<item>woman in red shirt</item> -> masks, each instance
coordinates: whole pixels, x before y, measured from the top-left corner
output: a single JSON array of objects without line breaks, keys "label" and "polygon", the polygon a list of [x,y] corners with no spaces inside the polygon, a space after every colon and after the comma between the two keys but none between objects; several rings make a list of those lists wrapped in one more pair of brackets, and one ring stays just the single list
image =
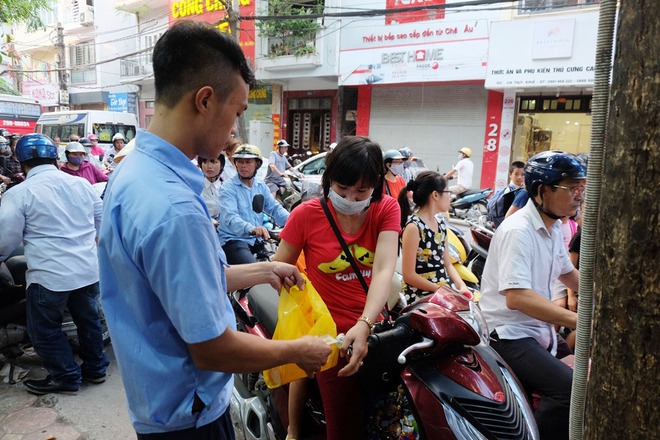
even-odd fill
[{"label": "woman in red shirt", "polygon": [[[343,253],[342,247],[334,233],[330,233],[330,224],[319,199],[309,200],[293,210],[281,235],[281,242],[274,259],[295,264],[300,252],[304,251],[309,279],[325,302],[337,326],[337,331],[346,335],[341,351],[341,356],[337,366],[316,375],[323,403],[326,420],[327,439],[365,438],[361,431],[365,425],[363,399],[359,392],[360,384],[356,374],[367,351],[367,338],[386,304],[397,256],[400,213],[398,204],[391,197],[382,197],[383,173],[381,148],[365,137],[346,136],[326,158],[326,169],[322,179],[323,196],[347,246],[353,256],[364,279],[369,287],[367,293]],[[305,380],[291,383],[289,415],[289,438],[298,438],[302,412],[299,407],[304,399]],[[352,345],[352,353],[348,354],[348,347]]]}]

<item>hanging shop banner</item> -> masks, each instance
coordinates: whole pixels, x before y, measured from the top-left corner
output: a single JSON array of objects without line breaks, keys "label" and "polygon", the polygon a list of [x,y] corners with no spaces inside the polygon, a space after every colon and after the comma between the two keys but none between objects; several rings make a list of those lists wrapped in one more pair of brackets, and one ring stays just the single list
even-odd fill
[{"label": "hanging shop banner", "polygon": [[29,96],[39,101],[40,105],[47,107],[59,105],[59,96],[60,92],[58,84],[40,84],[36,82],[23,81],[23,91],[24,95]]},{"label": "hanging shop banner", "polygon": [[[169,22],[170,26],[177,21],[182,20],[204,21],[215,25],[220,31],[229,33],[229,23],[223,20],[227,17],[227,11],[222,3],[218,0],[170,0],[170,7]],[[254,63],[255,57],[255,27],[254,20],[243,20],[238,23],[239,31],[239,43],[246,57]],[[238,0],[238,11],[242,17],[255,16],[255,4],[256,0]]]},{"label": "hanging shop banner", "polygon": [[[434,82],[472,80],[485,80],[488,51],[488,22],[499,17],[498,11],[463,11],[458,14],[452,14],[449,19],[443,19],[442,9],[430,9],[421,14],[401,13],[350,21],[343,25],[340,52],[339,85],[382,84],[395,84],[433,81]],[[356,8],[362,6],[375,9],[399,10],[401,6],[415,6],[420,2],[382,0],[355,4]],[[455,0],[428,2],[451,5]]]},{"label": "hanging shop banner", "polygon": [[491,23],[491,32],[485,87],[493,89],[536,87],[593,86],[598,20],[598,12],[580,14],[564,15],[560,18],[540,18],[503,21]]}]

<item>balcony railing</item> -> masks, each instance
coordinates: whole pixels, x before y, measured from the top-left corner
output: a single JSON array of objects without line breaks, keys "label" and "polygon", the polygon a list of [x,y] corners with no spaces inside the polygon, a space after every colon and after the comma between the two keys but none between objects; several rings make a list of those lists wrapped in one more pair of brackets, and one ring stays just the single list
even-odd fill
[{"label": "balcony railing", "polygon": [[120,77],[129,77],[144,76],[153,73],[153,68],[150,62],[144,57],[136,57],[132,58],[120,59]]}]

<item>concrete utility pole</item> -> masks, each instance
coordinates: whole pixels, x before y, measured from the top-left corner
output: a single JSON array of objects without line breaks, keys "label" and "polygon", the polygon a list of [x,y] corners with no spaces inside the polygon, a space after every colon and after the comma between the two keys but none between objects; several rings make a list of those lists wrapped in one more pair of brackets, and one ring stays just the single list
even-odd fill
[{"label": "concrete utility pole", "polygon": [[58,21],[57,26],[57,34],[56,38],[57,58],[58,80],[59,90],[59,100],[60,110],[64,110],[62,106],[68,106],[69,102],[67,80],[70,74],[65,70],[66,66],[66,57],[64,41],[64,36],[62,24]]}]

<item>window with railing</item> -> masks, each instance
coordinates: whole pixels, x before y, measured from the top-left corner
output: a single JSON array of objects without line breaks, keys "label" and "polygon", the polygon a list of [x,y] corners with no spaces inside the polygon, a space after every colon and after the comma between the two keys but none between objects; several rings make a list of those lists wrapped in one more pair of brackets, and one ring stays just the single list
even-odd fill
[{"label": "window with railing", "polygon": [[71,83],[91,83],[96,82],[96,66],[95,45],[93,41],[73,46],[69,46],[69,56],[71,71]]},{"label": "window with railing", "polygon": [[519,14],[547,13],[586,8],[596,6],[600,4],[600,0],[519,0],[518,11]]}]

